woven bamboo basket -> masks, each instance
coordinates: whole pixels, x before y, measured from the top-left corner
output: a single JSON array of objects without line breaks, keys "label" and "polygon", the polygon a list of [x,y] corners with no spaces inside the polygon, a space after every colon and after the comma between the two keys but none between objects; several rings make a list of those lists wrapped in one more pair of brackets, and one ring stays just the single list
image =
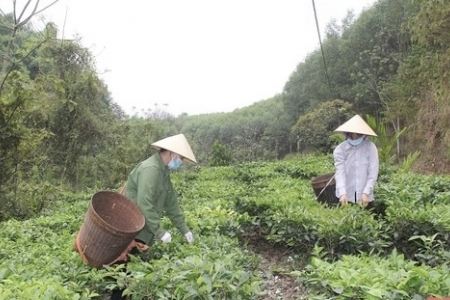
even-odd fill
[{"label": "woven bamboo basket", "polygon": [[339,199],[337,198],[335,193],[337,188],[335,187],[336,183],[334,177],[334,173],[329,173],[327,174],[321,175],[312,179],[311,183],[315,194],[319,202],[330,205],[336,205],[339,203]]},{"label": "woven bamboo basket", "polygon": [[83,223],[78,234],[76,244],[77,249],[85,262],[92,267],[99,268],[114,261],[128,246],[145,225],[145,219],[138,206],[130,199],[118,193],[110,191],[101,191],[94,194],[90,203]]}]

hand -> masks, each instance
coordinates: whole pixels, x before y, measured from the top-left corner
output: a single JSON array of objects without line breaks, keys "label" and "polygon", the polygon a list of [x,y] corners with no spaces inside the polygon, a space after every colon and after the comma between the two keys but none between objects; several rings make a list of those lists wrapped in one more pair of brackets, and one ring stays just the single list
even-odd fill
[{"label": "hand", "polygon": [[194,239],[193,236],[192,232],[188,231],[190,232],[188,232],[184,235],[186,240],[188,243],[192,243]]},{"label": "hand", "polygon": [[368,195],[364,193],[361,196],[361,204],[364,208],[365,207],[368,205],[370,200]]},{"label": "hand", "polygon": [[170,243],[171,241],[171,234],[169,232],[165,232],[163,236],[161,237],[161,241],[164,243]]},{"label": "hand", "polygon": [[347,194],[343,194],[339,199],[339,203],[342,205],[344,205],[348,204],[348,199]]}]

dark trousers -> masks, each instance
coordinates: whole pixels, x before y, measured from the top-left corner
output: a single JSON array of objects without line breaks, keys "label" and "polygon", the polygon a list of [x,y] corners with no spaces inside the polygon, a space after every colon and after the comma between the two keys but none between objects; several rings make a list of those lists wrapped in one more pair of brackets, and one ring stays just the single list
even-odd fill
[{"label": "dark trousers", "polygon": [[[368,201],[368,205],[364,208],[368,210],[369,210],[373,208],[374,208],[374,201],[370,201],[369,203]],[[354,198],[355,202],[350,202],[348,203],[355,204],[360,204],[356,201],[358,201],[356,192],[355,191]]]},{"label": "dark trousers", "polygon": [[[113,300],[126,300],[127,298],[127,297],[126,296],[122,296],[122,294],[124,291],[124,289],[121,289],[117,288],[113,290],[110,299]],[[128,260],[126,261],[122,261],[115,263],[117,264],[121,264],[123,265],[123,269],[126,273],[126,268]],[[135,246],[130,252],[130,254],[136,255],[140,253],[138,249]],[[143,243],[142,241],[138,240],[136,241]],[[129,299],[131,299],[131,297],[128,298]]]},{"label": "dark trousers", "polygon": [[[369,210],[375,207],[374,202],[375,201],[370,201],[365,208],[365,209]],[[349,202],[348,202],[349,204],[356,205],[360,205],[359,203]]]}]

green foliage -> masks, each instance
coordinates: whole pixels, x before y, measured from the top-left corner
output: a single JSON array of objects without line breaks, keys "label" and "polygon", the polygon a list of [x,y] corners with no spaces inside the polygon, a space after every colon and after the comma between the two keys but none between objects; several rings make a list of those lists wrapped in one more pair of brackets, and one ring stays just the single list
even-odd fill
[{"label": "green foliage", "polygon": [[[246,299],[261,292],[261,282],[239,266],[245,259],[241,254],[234,252],[228,254],[209,248],[207,253],[201,254],[195,249],[185,249],[185,253],[168,252],[160,258],[149,263],[136,262],[130,266],[131,276],[117,278],[129,281],[127,293],[133,295],[133,298],[143,299]],[[223,238],[216,242],[228,243]]]},{"label": "green foliage", "polygon": [[58,199],[61,193],[61,189],[54,186],[48,182],[43,182],[39,184],[28,184],[24,182],[20,182],[14,191],[4,195],[4,200],[0,205],[2,213],[0,213],[0,220],[5,220],[10,218],[21,219],[27,219],[41,214],[47,207],[52,205],[52,203]]},{"label": "green foliage", "polygon": [[[0,215],[0,220],[10,217],[25,217],[30,216],[39,211],[39,205],[35,204],[40,201],[36,199],[30,199],[28,193],[22,194],[21,191],[28,188],[27,181],[37,178],[29,178],[35,176],[40,166],[44,165],[48,162],[48,158],[42,152],[43,149],[42,144],[51,135],[48,131],[40,126],[41,121],[36,113],[41,93],[31,81],[23,74],[16,71],[10,72],[9,81],[4,85],[3,94],[0,93],[0,152],[2,158],[0,161],[0,197],[2,204],[3,211]],[[28,209],[25,204],[29,200],[30,206]],[[38,180],[33,180],[33,184]]]},{"label": "green foliage", "polygon": [[[411,36],[408,31],[403,30],[404,24],[408,21],[410,8],[409,1],[398,0],[392,1],[379,0],[354,20],[351,15],[345,17],[340,27],[336,21],[330,24],[327,36],[322,43],[325,56],[322,57],[321,51],[317,50],[307,56],[304,62],[300,63],[289,79],[284,88],[286,113],[295,115],[295,119],[316,108],[322,103],[334,98],[342,99],[352,104],[353,109],[362,114],[370,113],[376,115],[385,109],[386,99],[382,92],[385,84],[396,74],[400,61],[407,55],[411,45]],[[323,65],[323,58],[327,63],[331,86],[328,86],[326,75]]]},{"label": "green foliage", "polygon": [[[60,78],[63,89],[61,96],[61,101],[53,106],[49,127],[54,136],[47,141],[50,147],[49,156],[53,159],[53,163],[64,167],[66,175],[70,182],[76,184],[78,162],[84,156],[93,156],[105,149],[107,140],[117,125],[118,117],[116,112],[112,109],[111,101],[104,85],[94,72],[91,55],[84,49],[75,43],[56,43],[46,47],[43,51],[44,58],[51,59],[55,67],[51,69],[49,73]],[[72,59],[76,54],[77,60]]]},{"label": "green foliage", "polygon": [[[257,296],[262,290],[262,281],[256,275],[255,271],[258,261],[240,250],[237,240],[229,238],[230,232],[237,231],[239,218],[230,209],[215,207],[198,206],[199,199],[184,203],[190,227],[197,239],[192,245],[183,243],[183,238],[177,231],[173,235],[173,244],[155,244],[149,252],[137,257],[127,266],[127,273],[121,265],[98,270],[91,269],[83,264],[78,254],[73,251],[72,246],[75,236],[83,221],[89,198],[87,194],[74,196],[66,195],[67,199],[57,200],[50,211],[45,211],[47,215],[22,222],[11,220],[0,224],[0,244],[3,250],[0,256],[0,290],[3,295],[15,295],[21,299],[33,299],[36,295],[43,299],[79,299],[98,298],[105,295],[114,287],[127,288],[126,293],[132,293],[134,299],[217,299],[248,299]],[[163,219],[164,226],[170,229],[170,221]],[[190,211],[197,206],[200,210]]]},{"label": "green foliage", "polygon": [[393,151],[394,147],[398,141],[400,137],[404,134],[407,128],[403,128],[403,129],[395,133],[392,137],[387,130],[387,126],[380,120],[377,121],[377,119],[369,115],[366,115],[366,119],[369,126],[374,129],[377,135],[374,141],[378,149],[378,154],[380,163],[393,164],[397,157],[397,156]]},{"label": "green foliage", "polygon": [[34,189],[23,189],[35,198],[54,194],[41,211],[41,216],[24,221],[11,220],[0,223],[0,292],[4,295],[15,295],[21,299],[32,299],[37,295],[43,299],[103,299],[115,287],[126,288],[125,293],[136,299],[262,299],[268,287],[259,265],[261,260],[246,250],[246,245],[261,239],[272,245],[289,248],[296,263],[311,262],[305,267],[301,265],[290,275],[298,277],[308,292],[307,299],[328,299],[332,297],[344,299],[362,298],[367,299],[422,299],[428,295],[447,295],[450,289],[447,264],[449,260],[450,230],[450,178],[443,176],[426,176],[387,170],[375,190],[376,202],[386,204],[383,214],[365,210],[358,206],[326,207],[316,201],[311,184],[311,177],[333,171],[332,156],[299,156],[288,160],[272,162],[257,162],[221,167],[201,167],[173,174],[172,178],[189,226],[195,237],[194,244],[188,244],[165,216],[162,225],[173,233],[173,242],[169,244],[155,243],[148,252],[132,257],[125,272],[121,265],[98,269],[92,269],[83,264],[78,254],[73,251],[73,241],[83,221],[90,197],[96,190],[73,194],[47,185]]},{"label": "green foliage", "polygon": [[[377,197],[383,199],[387,205],[386,214],[385,218],[391,229],[391,240],[397,249],[403,253],[409,258],[433,265],[447,261],[448,257],[448,253],[439,251],[435,251],[432,259],[425,260],[417,255],[428,251],[429,246],[425,244],[420,244],[416,241],[411,240],[411,237],[416,236],[431,237],[438,233],[433,239],[434,242],[444,245],[449,245],[450,227],[447,225],[450,220],[450,216],[448,215],[449,195],[448,189],[450,182],[448,177],[434,176],[420,176],[416,174],[402,173],[393,173],[386,182],[380,185],[377,190]],[[439,249],[445,250],[448,246],[444,246]]]},{"label": "green foliage", "polygon": [[38,213],[46,205],[48,193],[42,188],[48,185],[46,181],[68,182],[76,184],[78,162],[82,156],[94,156],[104,149],[104,144],[114,127],[113,122],[118,120],[117,112],[113,109],[104,85],[98,78],[94,69],[93,59],[87,49],[82,48],[76,41],[56,42],[56,29],[50,25],[41,32],[34,32],[23,26],[24,22],[19,24],[21,16],[17,18],[0,18],[5,28],[10,28],[8,42],[1,55],[0,116],[0,152],[2,158],[0,162],[0,190],[3,210],[0,218],[26,218]]},{"label": "green foliage", "polygon": [[440,240],[436,238],[439,234],[438,232],[432,236],[426,236],[422,235],[418,236],[413,236],[409,238],[409,241],[417,241],[420,247],[421,247],[418,253],[415,254],[416,258],[420,261],[427,265],[436,266],[441,264],[447,262],[450,257],[450,252],[445,250],[445,243]]},{"label": "green foliage", "polygon": [[216,139],[232,153],[232,162],[236,163],[248,161],[267,160],[279,159],[289,152],[290,143],[292,137],[289,130],[291,123],[283,109],[282,99],[279,95],[274,97],[254,104],[248,107],[237,109],[231,113],[219,113],[186,117],[181,117],[182,124],[181,131],[190,137],[190,142],[196,155],[197,160],[206,164],[210,161],[212,153],[211,150]]},{"label": "green foliage", "polygon": [[403,160],[399,167],[399,171],[401,172],[405,172],[406,173],[411,171],[413,166],[420,154],[420,151],[416,151],[416,152],[408,154]]},{"label": "green foliage", "polygon": [[86,155],[81,156],[77,164],[77,169],[76,182],[78,186],[87,187],[114,188],[125,182],[129,173],[136,164],[154,154],[155,150],[150,148],[150,144],[161,137],[159,131],[162,125],[153,120],[145,118],[131,118],[112,125],[105,134],[109,134],[103,142],[92,146]]},{"label": "green foliage", "polygon": [[300,116],[297,122],[291,129],[292,133],[297,136],[297,142],[300,149],[297,150],[310,148],[317,149],[325,153],[330,153],[335,145],[335,139],[329,138],[332,136],[332,132],[339,126],[341,122],[350,118],[353,114],[351,104],[341,100],[337,99],[335,100],[322,103],[315,109],[309,113]]},{"label": "green foliage", "polygon": [[232,153],[222,144],[217,140],[213,143],[212,147],[211,158],[209,164],[211,166],[225,166],[230,164],[232,157]]},{"label": "green foliage", "polygon": [[[450,25],[447,19],[448,13],[450,13],[450,9],[445,1],[433,0],[425,2],[418,0],[414,0],[413,3],[417,5],[420,9],[417,14],[412,17],[410,26],[413,30],[413,38],[419,43],[429,46],[433,46],[440,50],[447,47],[444,46],[450,42],[450,37],[448,33],[450,29]],[[424,22],[425,22],[431,26],[423,26]]]},{"label": "green foliage", "polygon": [[310,263],[304,271],[297,271],[293,273],[307,283],[312,289],[312,294],[307,299],[330,299],[330,297],[343,299],[424,299],[430,295],[447,296],[450,292],[450,279],[447,265],[433,269],[426,266],[419,266],[408,260],[402,255],[394,251],[388,256],[384,258],[377,256],[362,255],[358,257],[354,256],[344,256],[340,261],[333,263],[326,262],[317,257],[322,250],[318,247],[315,252],[316,256],[312,258]]},{"label": "green foliage", "polygon": [[[417,104],[418,108],[416,134],[412,142],[422,145],[423,161],[427,163],[437,160],[446,162],[448,158],[450,136],[448,132],[450,111],[449,106],[449,72],[447,66],[450,61],[450,54],[448,50],[450,39],[448,32],[449,24],[447,16],[449,12],[449,5],[444,1],[435,0],[431,1],[413,1],[417,8],[417,12],[410,19],[408,24],[411,31],[413,40],[417,45],[421,55],[416,55],[414,60],[416,68],[414,75],[417,77],[411,82],[421,88],[413,95],[419,99]],[[446,172],[445,164],[435,164],[434,168]],[[424,27],[423,24],[430,24]]]}]

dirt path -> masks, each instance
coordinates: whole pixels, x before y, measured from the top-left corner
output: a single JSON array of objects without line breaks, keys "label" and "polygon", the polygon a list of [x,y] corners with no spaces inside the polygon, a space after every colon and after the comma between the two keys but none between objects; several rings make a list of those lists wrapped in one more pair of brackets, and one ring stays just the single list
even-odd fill
[{"label": "dirt path", "polygon": [[291,300],[307,299],[307,294],[305,289],[300,282],[297,282],[295,277],[289,275],[289,272],[299,268],[294,268],[294,263],[289,249],[274,246],[262,239],[254,237],[247,240],[247,249],[261,258],[261,262],[259,268],[262,274],[262,278],[266,281],[266,295],[261,297],[260,300],[272,300],[276,299]]}]

